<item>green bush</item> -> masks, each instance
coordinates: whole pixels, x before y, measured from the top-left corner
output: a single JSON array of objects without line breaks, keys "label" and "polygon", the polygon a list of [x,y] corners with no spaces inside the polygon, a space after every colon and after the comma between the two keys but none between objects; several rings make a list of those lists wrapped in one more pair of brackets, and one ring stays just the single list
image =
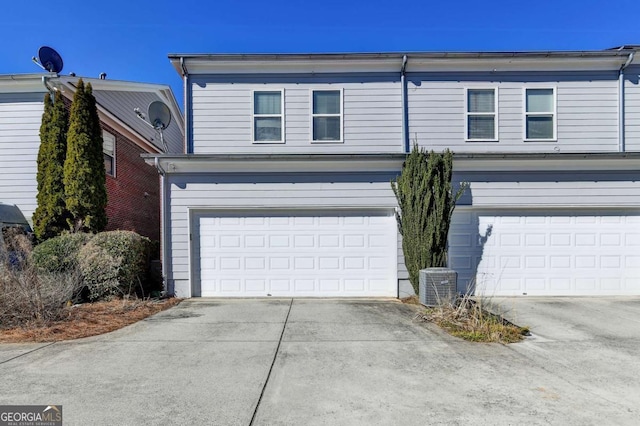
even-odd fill
[{"label": "green bush", "polygon": [[79,270],[85,287],[83,298],[93,301],[136,293],[146,297],[162,288],[161,281],[152,278],[150,272],[150,256],[152,248],[151,240],[131,231],[107,231],[95,235],[86,233],[64,234],[43,242],[35,248],[32,255],[34,263],[38,269],[47,273],[56,273]]},{"label": "green bush", "polygon": [[32,256],[34,263],[37,268],[46,272],[55,273],[69,271],[73,269],[77,266],[77,257],[80,250],[93,236],[92,234],[80,233],[68,233],[52,238],[41,243],[33,249]]},{"label": "green bush", "polygon": [[107,250],[89,241],[87,245],[83,246],[78,254],[78,260],[83,282],[86,288],[86,294],[89,300],[94,301],[106,299],[115,296],[120,296],[130,293],[122,287],[124,287],[119,279],[119,275],[123,262],[121,257],[115,257],[109,254]]},{"label": "green bush", "polygon": [[96,300],[110,296],[131,294],[137,291],[147,293],[146,285],[149,268],[149,255],[151,244],[149,239],[131,231],[110,231],[100,233],[94,236],[91,241],[80,250],[79,261],[85,282],[89,291],[89,299]]},{"label": "green bush", "polygon": [[464,182],[456,192],[452,188],[453,155],[448,149],[442,153],[428,152],[416,144],[408,155],[403,165],[401,174],[391,182],[392,189],[396,197],[400,210],[396,215],[399,231],[402,236],[402,246],[410,281],[417,295],[419,284],[419,270],[426,268],[447,266],[448,235],[452,216],[456,203],[466,189]]}]

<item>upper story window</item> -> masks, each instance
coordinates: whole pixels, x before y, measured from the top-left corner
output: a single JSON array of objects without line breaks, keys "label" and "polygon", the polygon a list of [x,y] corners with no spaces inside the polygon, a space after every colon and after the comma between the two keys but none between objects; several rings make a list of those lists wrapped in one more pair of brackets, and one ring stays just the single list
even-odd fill
[{"label": "upper story window", "polygon": [[111,176],[115,176],[115,150],[116,140],[115,136],[105,131],[104,130],[102,134],[103,140],[103,154],[105,170],[107,174]]},{"label": "upper story window", "polygon": [[466,140],[471,141],[493,141],[497,140],[497,97],[495,88],[487,89],[466,89]]},{"label": "upper story window", "polygon": [[283,90],[253,91],[253,142],[278,143],[284,143],[284,101]]},{"label": "upper story window", "polygon": [[527,88],[525,91],[525,140],[556,140],[556,97],[554,88],[534,88],[536,89]]},{"label": "upper story window", "polygon": [[343,138],[342,90],[312,90],[312,142],[342,142]]}]

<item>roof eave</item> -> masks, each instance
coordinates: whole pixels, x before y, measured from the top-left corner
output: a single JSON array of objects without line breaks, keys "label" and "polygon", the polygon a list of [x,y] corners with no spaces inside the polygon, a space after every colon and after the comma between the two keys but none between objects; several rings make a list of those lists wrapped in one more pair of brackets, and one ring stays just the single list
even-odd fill
[{"label": "roof eave", "polygon": [[528,68],[532,70],[574,70],[578,69],[593,70],[618,69],[629,57],[629,51],[600,51],[510,52],[432,52],[386,53],[327,53],[293,54],[170,54],[169,58],[174,67],[180,75],[188,74],[253,73],[339,72],[346,71],[394,72],[400,69],[404,55],[408,57],[408,71],[484,71],[507,71]]}]

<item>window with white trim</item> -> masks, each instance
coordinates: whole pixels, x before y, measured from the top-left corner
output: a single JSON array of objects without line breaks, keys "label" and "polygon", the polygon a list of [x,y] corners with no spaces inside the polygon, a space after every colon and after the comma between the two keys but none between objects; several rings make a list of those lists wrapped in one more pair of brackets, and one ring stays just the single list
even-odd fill
[{"label": "window with white trim", "polygon": [[485,88],[481,89],[466,89],[466,140],[471,141],[476,141],[497,140],[497,97],[495,88]]},{"label": "window with white trim", "polygon": [[113,135],[105,131],[102,132],[103,142],[103,155],[105,170],[107,174],[111,176],[115,176],[115,153],[116,137]]},{"label": "window with white trim", "polygon": [[525,88],[525,140],[556,140],[556,113],[555,88]]},{"label": "window with white trim", "polygon": [[253,142],[280,143],[284,142],[284,95],[283,90],[272,90],[268,91],[253,91]]},{"label": "window with white trim", "polygon": [[312,142],[341,142],[343,133],[342,94],[342,90],[312,90]]}]

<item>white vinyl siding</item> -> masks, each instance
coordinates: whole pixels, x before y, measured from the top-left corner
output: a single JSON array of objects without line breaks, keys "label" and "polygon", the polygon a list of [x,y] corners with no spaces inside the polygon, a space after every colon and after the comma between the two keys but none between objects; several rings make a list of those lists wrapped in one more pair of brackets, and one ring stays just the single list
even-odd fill
[{"label": "white vinyl siding", "polygon": [[284,90],[270,90],[268,91],[254,91],[252,96],[253,102],[253,121],[252,125],[253,133],[253,142],[258,143],[284,143],[285,139],[284,128]]},{"label": "white vinyl siding", "polygon": [[11,93],[9,94],[0,94],[0,202],[7,204],[15,204],[20,208],[26,218],[31,222],[33,213],[37,206],[37,184],[36,180],[37,168],[37,159],[40,142],[39,131],[43,109],[43,103],[44,93]]},{"label": "white vinyl siding", "polygon": [[[409,136],[421,146],[429,150],[441,151],[448,148],[457,153],[503,152],[507,153],[524,152],[531,153],[562,152],[614,152],[618,150],[618,71],[606,72],[482,73],[412,73],[408,78]],[[465,99],[464,90],[482,82],[491,82],[496,84],[498,101],[498,128],[499,144],[490,141],[466,142],[465,123]],[[545,88],[554,87],[557,101],[556,126],[557,143],[524,141],[524,88]],[[628,123],[637,125],[635,129],[640,129],[640,119],[636,121],[627,107]],[[637,85],[629,83],[627,87],[629,92],[635,91]],[[640,142],[640,130],[633,135]],[[637,95],[640,100],[640,88]]]},{"label": "white vinyl siding", "polygon": [[495,88],[469,88],[465,90],[466,106],[465,114],[466,136],[466,141],[495,141],[498,139],[497,135],[498,127],[497,110],[498,112],[497,101],[498,97]]},{"label": "white vinyl siding", "polygon": [[556,141],[556,97],[554,88],[524,88],[524,137],[526,141]]},{"label": "white vinyl siding", "polygon": [[[191,119],[193,147],[196,154],[325,153],[400,153],[404,151],[402,132],[402,109],[401,92],[398,74],[364,75],[240,76],[194,76],[192,86],[193,102]],[[284,130],[286,144],[261,144],[252,142],[252,90],[268,90],[271,86],[275,90],[284,89],[284,111],[285,117]],[[343,91],[342,116],[343,143],[311,143],[311,90],[339,90]]]},{"label": "white vinyl siding", "polygon": [[312,113],[311,122],[311,134],[313,142],[343,142],[342,90],[311,90]]},{"label": "white vinyl siding", "polygon": [[103,131],[102,135],[103,139],[103,155],[105,170],[108,175],[115,177],[116,172],[115,161],[116,137],[110,133]]},{"label": "white vinyl siding", "polygon": [[625,146],[625,150],[632,152],[640,152],[640,84],[638,84],[640,80],[640,65],[632,65],[625,70]]}]

